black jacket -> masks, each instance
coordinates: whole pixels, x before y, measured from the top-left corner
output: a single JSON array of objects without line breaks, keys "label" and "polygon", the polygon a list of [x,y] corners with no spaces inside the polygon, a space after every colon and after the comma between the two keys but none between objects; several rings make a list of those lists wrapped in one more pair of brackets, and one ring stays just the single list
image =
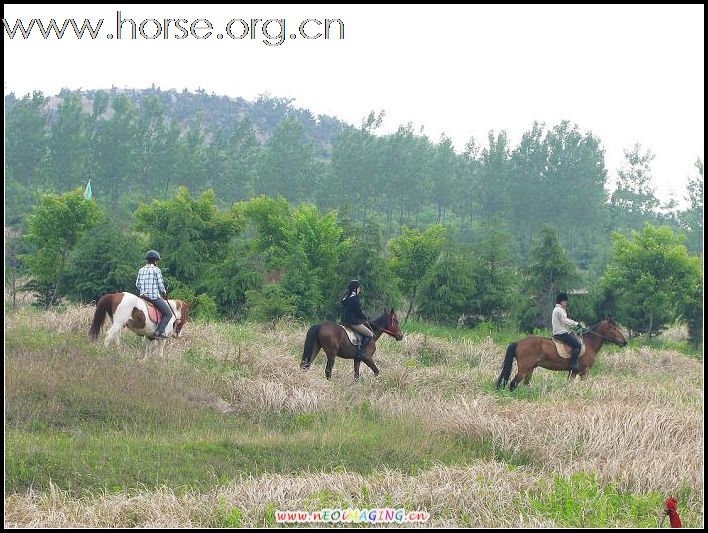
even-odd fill
[{"label": "black jacket", "polygon": [[362,324],[368,320],[362,309],[360,301],[356,294],[351,293],[342,299],[343,310],[340,323],[352,325],[358,325]]}]

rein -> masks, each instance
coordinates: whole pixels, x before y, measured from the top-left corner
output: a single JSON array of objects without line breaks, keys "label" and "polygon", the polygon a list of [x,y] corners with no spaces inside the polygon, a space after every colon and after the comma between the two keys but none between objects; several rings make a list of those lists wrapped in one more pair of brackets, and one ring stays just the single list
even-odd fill
[{"label": "rein", "polygon": [[369,322],[369,326],[374,326],[379,330],[390,335],[391,336],[395,338],[396,334],[393,332],[385,328],[380,326],[374,322]]}]

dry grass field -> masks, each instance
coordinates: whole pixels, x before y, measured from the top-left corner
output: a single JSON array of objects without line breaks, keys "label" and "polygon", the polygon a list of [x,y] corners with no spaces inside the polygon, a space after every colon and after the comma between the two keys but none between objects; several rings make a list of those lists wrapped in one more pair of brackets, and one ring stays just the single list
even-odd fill
[{"label": "dry grass field", "polygon": [[377,378],[362,365],[362,380],[354,383],[351,361],[337,359],[332,383],[325,380],[323,353],[307,373],[298,368],[306,325],[286,320],[270,324],[187,324],[183,338],[168,342],[164,359],[143,356],[140,339],[125,331],[122,351],[88,342],[87,333],[93,308],[87,306],[49,312],[22,309],[6,315],[5,390],[5,527],[220,527],[276,526],[275,510],[391,507],[430,512],[429,526],[514,527],[655,527],[665,498],[676,495],[684,526],[703,527],[703,361],[672,350],[604,347],[588,381],[567,383],[566,374],[537,369],[530,387],[523,386],[513,393],[493,389],[506,346],[487,338],[448,338],[409,332],[401,342],[383,338],[375,357],[382,373]]}]

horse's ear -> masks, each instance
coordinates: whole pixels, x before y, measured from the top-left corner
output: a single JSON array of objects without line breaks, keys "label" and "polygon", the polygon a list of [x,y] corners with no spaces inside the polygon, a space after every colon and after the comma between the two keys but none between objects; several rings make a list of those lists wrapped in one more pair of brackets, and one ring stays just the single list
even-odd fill
[{"label": "horse's ear", "polygon": [[394,316],[395,316],[395,312],[394,308],[391,308],[390,314]]}]

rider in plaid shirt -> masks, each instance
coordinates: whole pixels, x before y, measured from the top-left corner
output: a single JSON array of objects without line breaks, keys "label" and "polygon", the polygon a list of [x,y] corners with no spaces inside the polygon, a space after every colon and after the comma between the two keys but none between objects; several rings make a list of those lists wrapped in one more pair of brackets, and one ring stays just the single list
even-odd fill
[{"label": "rider in plaid shirt", "polygon": [[139,270],[136,282],[136,286],[140,292],[140,295],[149,298],[159,308],[163,315],[155,331],[155,337],[163,338],[167,338],[164,332],[167,325],[172,317],[172,313],[168,304],[164,298],[166,295],[166,290],[161,272],[157,265],[160,259],[159,253],[154,250],[150,250],[146,255],[147,264]]}]

